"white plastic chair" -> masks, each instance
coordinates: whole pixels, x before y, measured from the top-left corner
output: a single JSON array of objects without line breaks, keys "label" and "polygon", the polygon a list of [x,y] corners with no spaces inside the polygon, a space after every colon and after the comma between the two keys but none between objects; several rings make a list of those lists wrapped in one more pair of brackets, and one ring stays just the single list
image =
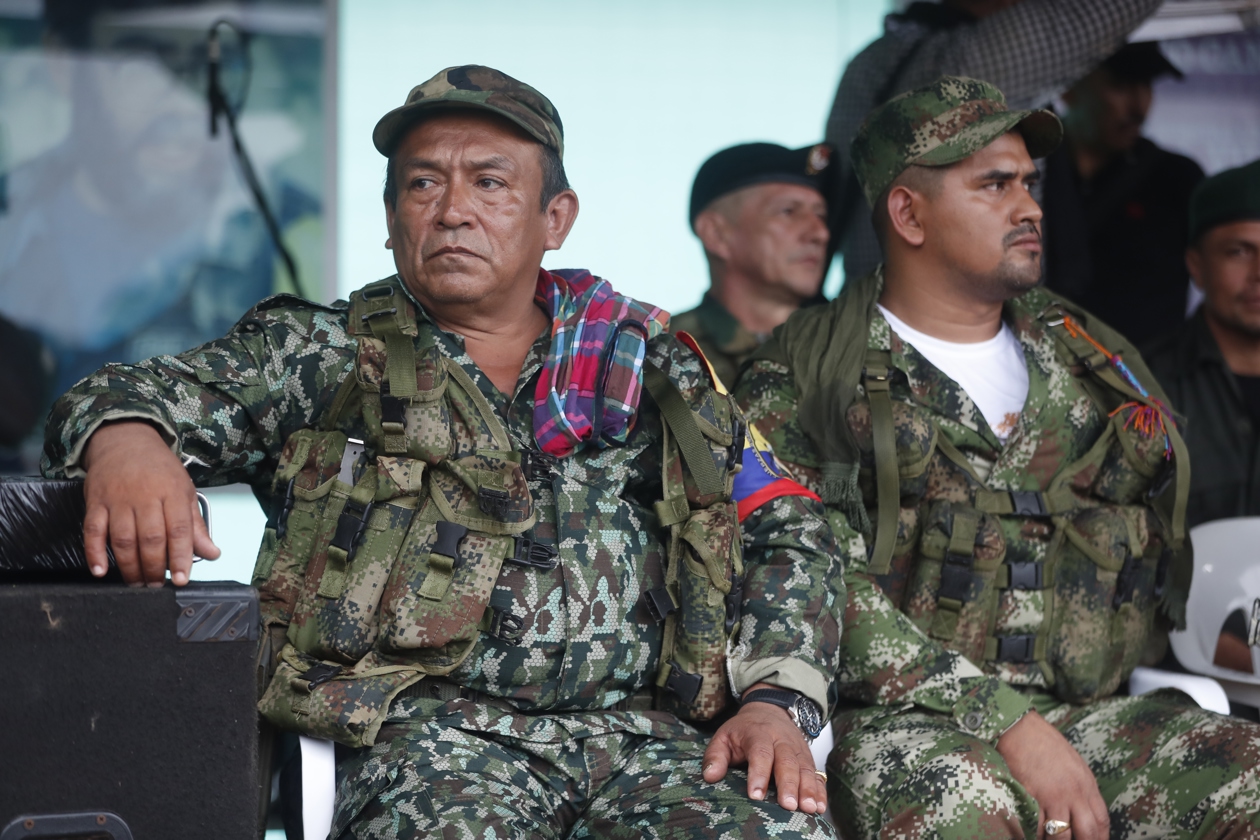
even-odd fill
[{"label": "white plastic chair", "polygon": [[1254,602],[1260,598],[1260,517],[1245,517],[1215,521],[1195,527],[1191,532],[1195,558],[1194,574],[1187,607],[1187,630],[1170,634],[1172,648],[1181,664],[1189,670],[1217,680],[1231,701],[1260,708],[1260,650],[1251,646],[1253,673],[1249,674],[1215,665],[1213,661],[1222,626],[1228,616],[1238,609],[1250,617]]}]

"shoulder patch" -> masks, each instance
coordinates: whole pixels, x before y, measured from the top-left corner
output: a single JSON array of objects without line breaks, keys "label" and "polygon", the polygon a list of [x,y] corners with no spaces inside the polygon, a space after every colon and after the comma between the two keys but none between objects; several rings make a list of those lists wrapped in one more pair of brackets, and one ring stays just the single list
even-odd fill
[{"label": "shoulder patch", "polygon": [[741,470],[735,475],[732,497],[737,504],[738,518],[742,522],[756,509],[777,498],[785,496],[803,496],[819,501],[821,497],[781,473],[770,444],[756,427],[750,424],[747,428]]}]

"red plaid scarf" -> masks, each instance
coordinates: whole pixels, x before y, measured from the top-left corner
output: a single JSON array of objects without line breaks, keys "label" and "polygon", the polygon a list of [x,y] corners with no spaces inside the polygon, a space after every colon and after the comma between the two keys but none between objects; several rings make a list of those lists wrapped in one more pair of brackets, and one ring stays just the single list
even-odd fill
[{"label": "red plaid scarf", "polygon": [[589,443],[601,448],[625,441],[633,425],[642,389],[642,368],[647,341],[668,329],[669,313],[614,292],[610,284],[583,269],[540,271],[536,300],[550,315],[553,323],[551,345],[535,391],[534,435],[543,452],[562,458]]}]

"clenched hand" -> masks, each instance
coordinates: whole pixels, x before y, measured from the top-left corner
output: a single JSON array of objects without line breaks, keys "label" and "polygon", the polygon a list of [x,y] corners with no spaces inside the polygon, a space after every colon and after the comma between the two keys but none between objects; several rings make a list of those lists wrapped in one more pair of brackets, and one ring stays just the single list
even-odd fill
[{"label": "clenched hand", "polygon": [[173,454],[154,427],[144,422],[122,421],[101,426],[91,437],[84,453],[86,513],[84,524],[85,549],[91,574],[102,577],[107,571],[107,542],[127,583],[162,586],[169,568],[174,585],[181,586],[187,583],[194,553],[213,560],[221,553],[211,540],[198,508],[195,487],[177,456]]}]

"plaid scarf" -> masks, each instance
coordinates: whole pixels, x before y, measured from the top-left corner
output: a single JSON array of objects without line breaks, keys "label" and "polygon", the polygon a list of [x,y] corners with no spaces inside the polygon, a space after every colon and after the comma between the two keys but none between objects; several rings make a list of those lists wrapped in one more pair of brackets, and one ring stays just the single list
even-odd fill
[{"label": "plaid scarf", "polygon": [[625,441],[633,426],[642,390],[642,369],[647,341],[668,329],[669,313],[614,292],[610,284],[582,269],[552,271],[541,270],[535,300],[552,316],[552,342],[535,391],[534,436],[543,452],[563,458],[589,442],[600,448]]}]

